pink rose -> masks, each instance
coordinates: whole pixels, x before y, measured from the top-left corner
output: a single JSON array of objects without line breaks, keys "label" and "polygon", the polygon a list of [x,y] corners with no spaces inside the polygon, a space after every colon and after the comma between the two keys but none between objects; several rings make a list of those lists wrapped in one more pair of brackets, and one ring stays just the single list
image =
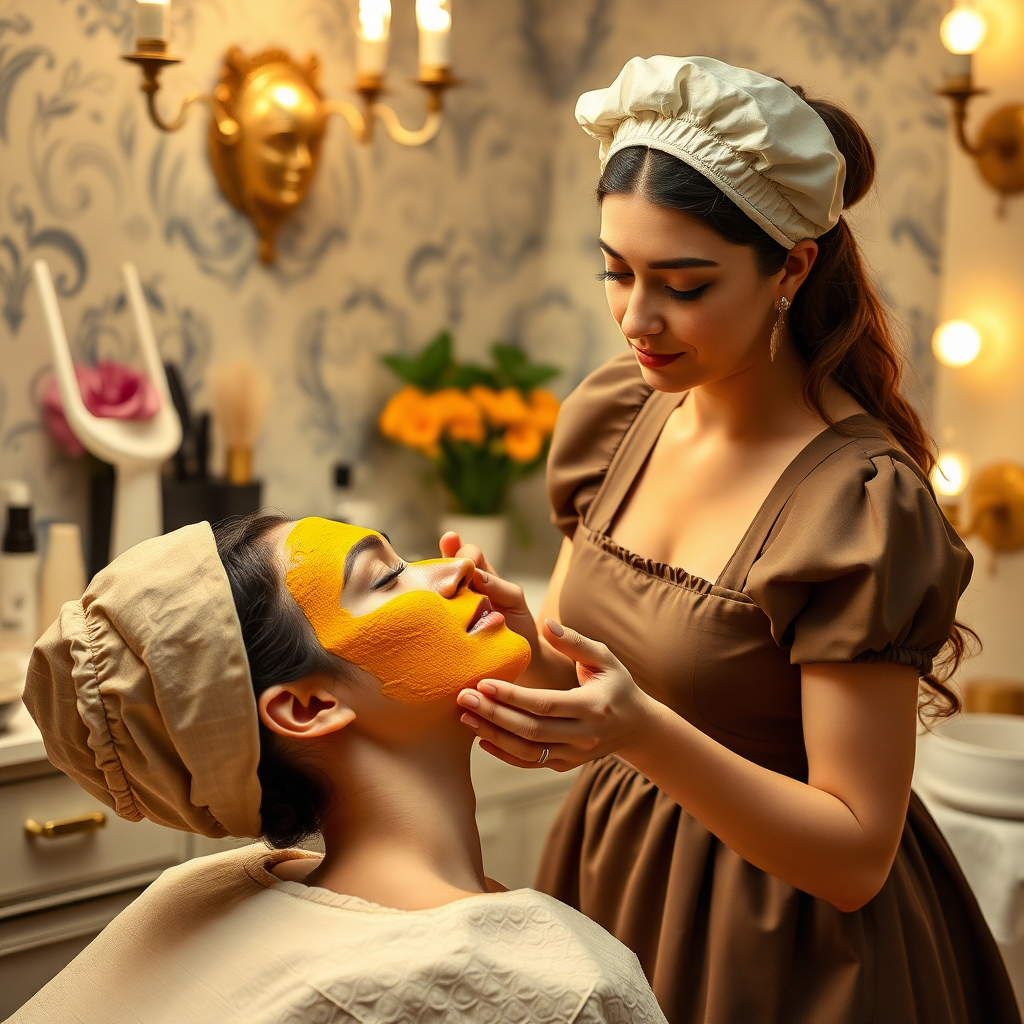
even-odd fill
[{"label": "pink rose", "polygon": [[[151,418],[161,406],[158,391],[144,373],[113,362],[101,362],[93,367],[75,365],[75,371],[83,402],[87,410],[97,417],[138,420]],[[72,456],[81,456],[86,451],[70,427],[64,413],[56,378],[51,376],[44,389],[42,402],[45,422],[52,437]]]}]

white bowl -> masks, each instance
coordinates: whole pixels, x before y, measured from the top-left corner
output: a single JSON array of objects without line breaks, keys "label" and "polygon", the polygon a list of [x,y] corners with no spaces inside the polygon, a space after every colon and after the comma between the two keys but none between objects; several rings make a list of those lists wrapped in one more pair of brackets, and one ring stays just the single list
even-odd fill
[{"label": "white bowl", "polygon": [[920,737],[915,782],[926,794],[958,809],[983,815],[1024,820],[1024,716],[1002,714],[968,713],[937,725],[931,732]]}]

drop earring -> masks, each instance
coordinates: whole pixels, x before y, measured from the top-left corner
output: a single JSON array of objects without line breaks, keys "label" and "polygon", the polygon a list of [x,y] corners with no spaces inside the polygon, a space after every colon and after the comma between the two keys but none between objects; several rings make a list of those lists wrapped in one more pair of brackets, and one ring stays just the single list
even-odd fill
[{"label": "drop earring", "polygon": [[783,296],[775,303],[775,308],[778,313],[777,319],[772,329],[770,340],[770,355],[771,361],[774,361],[781,346],[785,319],[785,316],[791,304],[789,300]]}]

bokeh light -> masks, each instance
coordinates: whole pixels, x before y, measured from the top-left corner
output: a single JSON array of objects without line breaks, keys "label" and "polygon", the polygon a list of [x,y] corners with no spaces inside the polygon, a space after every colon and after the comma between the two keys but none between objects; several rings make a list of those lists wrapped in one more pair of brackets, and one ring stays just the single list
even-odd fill
[{"label": "bokeh light", "polygon": [[956,367],[967,365],[977,357],[981,348],[981,338],[977,329],[969,322],[962,320],[949,320],[939,325],[933,334],[932,343],[933,352],[936,358],[945,365]]},{"label": "bokeh light", "polygon": [[983,42],[986,34],[987,28],[984,18],[973,6],[958,4],[943,19],[940,25],[940,38],[948,51],[955,54],[973,54]]},{"label": "bokeh light", "polygon": [[940,452],[930,477],[932,485],[938,495],[945,497],[955,497],[960,495],[966,486],[970,475],[970,468],[969,461],[960,453],[948,450]]}]

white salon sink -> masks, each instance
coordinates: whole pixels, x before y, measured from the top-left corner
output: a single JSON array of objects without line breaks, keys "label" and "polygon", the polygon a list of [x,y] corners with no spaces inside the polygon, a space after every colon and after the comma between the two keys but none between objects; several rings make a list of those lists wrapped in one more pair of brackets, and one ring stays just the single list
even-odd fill
[{"label": "white salon sink", "polygon": [[919,737],[915,783],[926,795],[958,809],[982,815],[1024,820],[1024,716],[997,714],[969,713],[936,725],[931,732]]}]

